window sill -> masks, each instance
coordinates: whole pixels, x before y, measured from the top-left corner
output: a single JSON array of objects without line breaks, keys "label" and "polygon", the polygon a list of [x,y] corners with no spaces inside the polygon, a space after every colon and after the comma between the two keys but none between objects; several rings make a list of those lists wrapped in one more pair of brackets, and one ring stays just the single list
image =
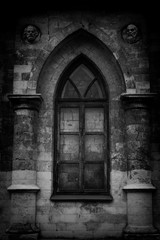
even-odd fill
[{"label": "window sill", "polygon": [[51,200],[56,201],[112,201],[113,199],[114,198],[110,195],[72,195],[59,194],[51,196]]}]

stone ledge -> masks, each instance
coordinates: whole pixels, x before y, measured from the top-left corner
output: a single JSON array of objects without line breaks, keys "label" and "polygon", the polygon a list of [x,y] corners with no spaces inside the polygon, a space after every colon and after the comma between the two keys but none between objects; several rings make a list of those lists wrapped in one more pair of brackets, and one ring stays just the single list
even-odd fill
[{"label": "stone ledge", "polygon": [[157,189],[151,184],[136,183],[132,183],[134,184],[128,184],[125,186],[123,188],[124,191],[153,191]]},{"label": "stone ledge", "polygon": [[138,93],[140,94],[136,93],[131,94],[133,93],[122,93],[120,97],[122,100],[133,101],[142,101],[148,99],[152,100],[153,99],[156,97],[158,97],[158,94],[156,93]]},{"label": "stone ledge", "polygon": [[79,195],[81,194],[73,195],[75,194],[71,195],[57,194],[58,195],[53,195],[51,198],[52,201],[90,201],[88,202],[95,201],[99,201],[97,202],[106,201],[112,201],[113,199],[114,198],[110,195],[88,195],[90,194],[83,195]]},{"label": "stone ledge", "polygon": [[19,191],[19,192],[23,191],[30,192],[36,192],[40,190],[40,188],[36,185],[30,185],[18,184],[14,184],[16,185],[12,185],[7,188],[7,190],[11,192],[15,191]]},{"label": "stone ledge", "polygon": [[158,94],[156,93],[147,93],[141,94],[143,93],[139,94],[137,93],[133,94],[127,93],[122,93],[120,97],[120,98],[124,104],[125,109],[140,108],[140,109],[143,108],[147,108],[152,105],[154,100],[155,102],[155,99],[158,99]]},{"label": "stone ledge", "polygon": [[39,111],[40,105],[42,103],[43,99],[41,95],[42,94],[8,94],[8,98],[12,105],[14,109],[14,110],[19,109],[33,109]]}]

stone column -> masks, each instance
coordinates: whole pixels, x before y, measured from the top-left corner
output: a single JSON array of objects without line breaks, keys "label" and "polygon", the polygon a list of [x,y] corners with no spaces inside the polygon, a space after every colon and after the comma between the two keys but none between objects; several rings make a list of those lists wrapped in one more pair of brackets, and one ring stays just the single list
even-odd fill
[{"label": "stone column", "polygon": [[150,94],[122,94],[121,97],[124,105],[126,118],[126,146],[127,156],[128,176],[127,185],[123,188],[127,195],[127,215],[128,220],[127,225],[124,231],[124,235],[125,239],[149,239],[147,240],[155,239],[159,239],[159,235],[153,225],[152,204],[152,194],[155,188],[152,184],[151,178],[151,174],[150,151],[151,147],[150,140],[151,136],[150,107],[156,94],[148,93]]},{"label": "stone column", "polygon": [[22,95],[14,94],[8,96],[10,101],[13,106],[15,114],[14,123],[13,155],[12,170],[12,185],[8,187],[8,191],[10,191],[11,195],[11,224],[7,232],[9,235],[9,239],[37,239],[39,230],[36,224],[36,194],[39,188],[36,184],[36,134],[38,119],[38,112],[42,99],[40,94],[32,95]]}]

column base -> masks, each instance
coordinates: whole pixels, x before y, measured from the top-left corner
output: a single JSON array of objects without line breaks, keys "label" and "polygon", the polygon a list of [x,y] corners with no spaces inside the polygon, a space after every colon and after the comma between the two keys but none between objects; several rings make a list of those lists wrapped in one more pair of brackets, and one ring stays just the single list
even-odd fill
[{"label": "column base", "polygon": [[124,230],[123,237],[124,235],[124,239],[129,240],[160,240],[160,234],[157,229],[152,226],[147,226],[143,227],[137,226],[127,226]]},{"label": "column base", "polygon": [[8,239],[6,240],[38,240],[38,235],[40,234],[37,233],[33,233],[35,234],[8,234]]},{"label": "column base", "polygon": [[124,236],[124,240],[160,240],[160,234],[158,233],[147,233],[149,234],[145,233],[147,234],[143,233],[144,234],[140,233],[142,234],[138,233],[125,233]]},{"label": "column base", "polygon": [[39,229],[35,224],[31,224],[29,223],[25,224],[19,223],[15,223],[11,225],[6,231],[8,238],[8,240],[37,240],[39,235],[40,230]]}]

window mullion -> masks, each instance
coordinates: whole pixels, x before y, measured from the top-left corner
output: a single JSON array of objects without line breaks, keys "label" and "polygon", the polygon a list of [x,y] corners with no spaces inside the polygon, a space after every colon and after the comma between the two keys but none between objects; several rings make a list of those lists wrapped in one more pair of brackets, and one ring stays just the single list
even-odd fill
[{"label": "window mullion", "polygon": [[104,146],[104,156],[105,154],[106,158],[104,158],[104,169],[105,173],[104,171],[105,176],[104,174],[105,178],[105,188],[107,191],[109,183],[108,181],[109,179],[108,173],[109,165],[109,142],[107,137],[108,129],[108,123],[109,125],[107,117],[108,113],[108,108],[105,104],[104,106],[104,135],[105,139]]},{"label": "window mullion", "polygon": [[59,182],[59,177],[58,173],[59,169],[58,170],[60,163],[60,114],[61,106],[58,106],[57,109],[57,123],[56,121],[57,125],[57,128],[54,130],[57,131],[57,141],[55,141],[57,160],[55,163],[54,173],[55,175],[56,192],[59,188],[58,180]]},{"label": "window mullion", "polygon": [[81,103],[80,108],[80,188],[81,192],[84,192],[84,105],[85,104]]}]

